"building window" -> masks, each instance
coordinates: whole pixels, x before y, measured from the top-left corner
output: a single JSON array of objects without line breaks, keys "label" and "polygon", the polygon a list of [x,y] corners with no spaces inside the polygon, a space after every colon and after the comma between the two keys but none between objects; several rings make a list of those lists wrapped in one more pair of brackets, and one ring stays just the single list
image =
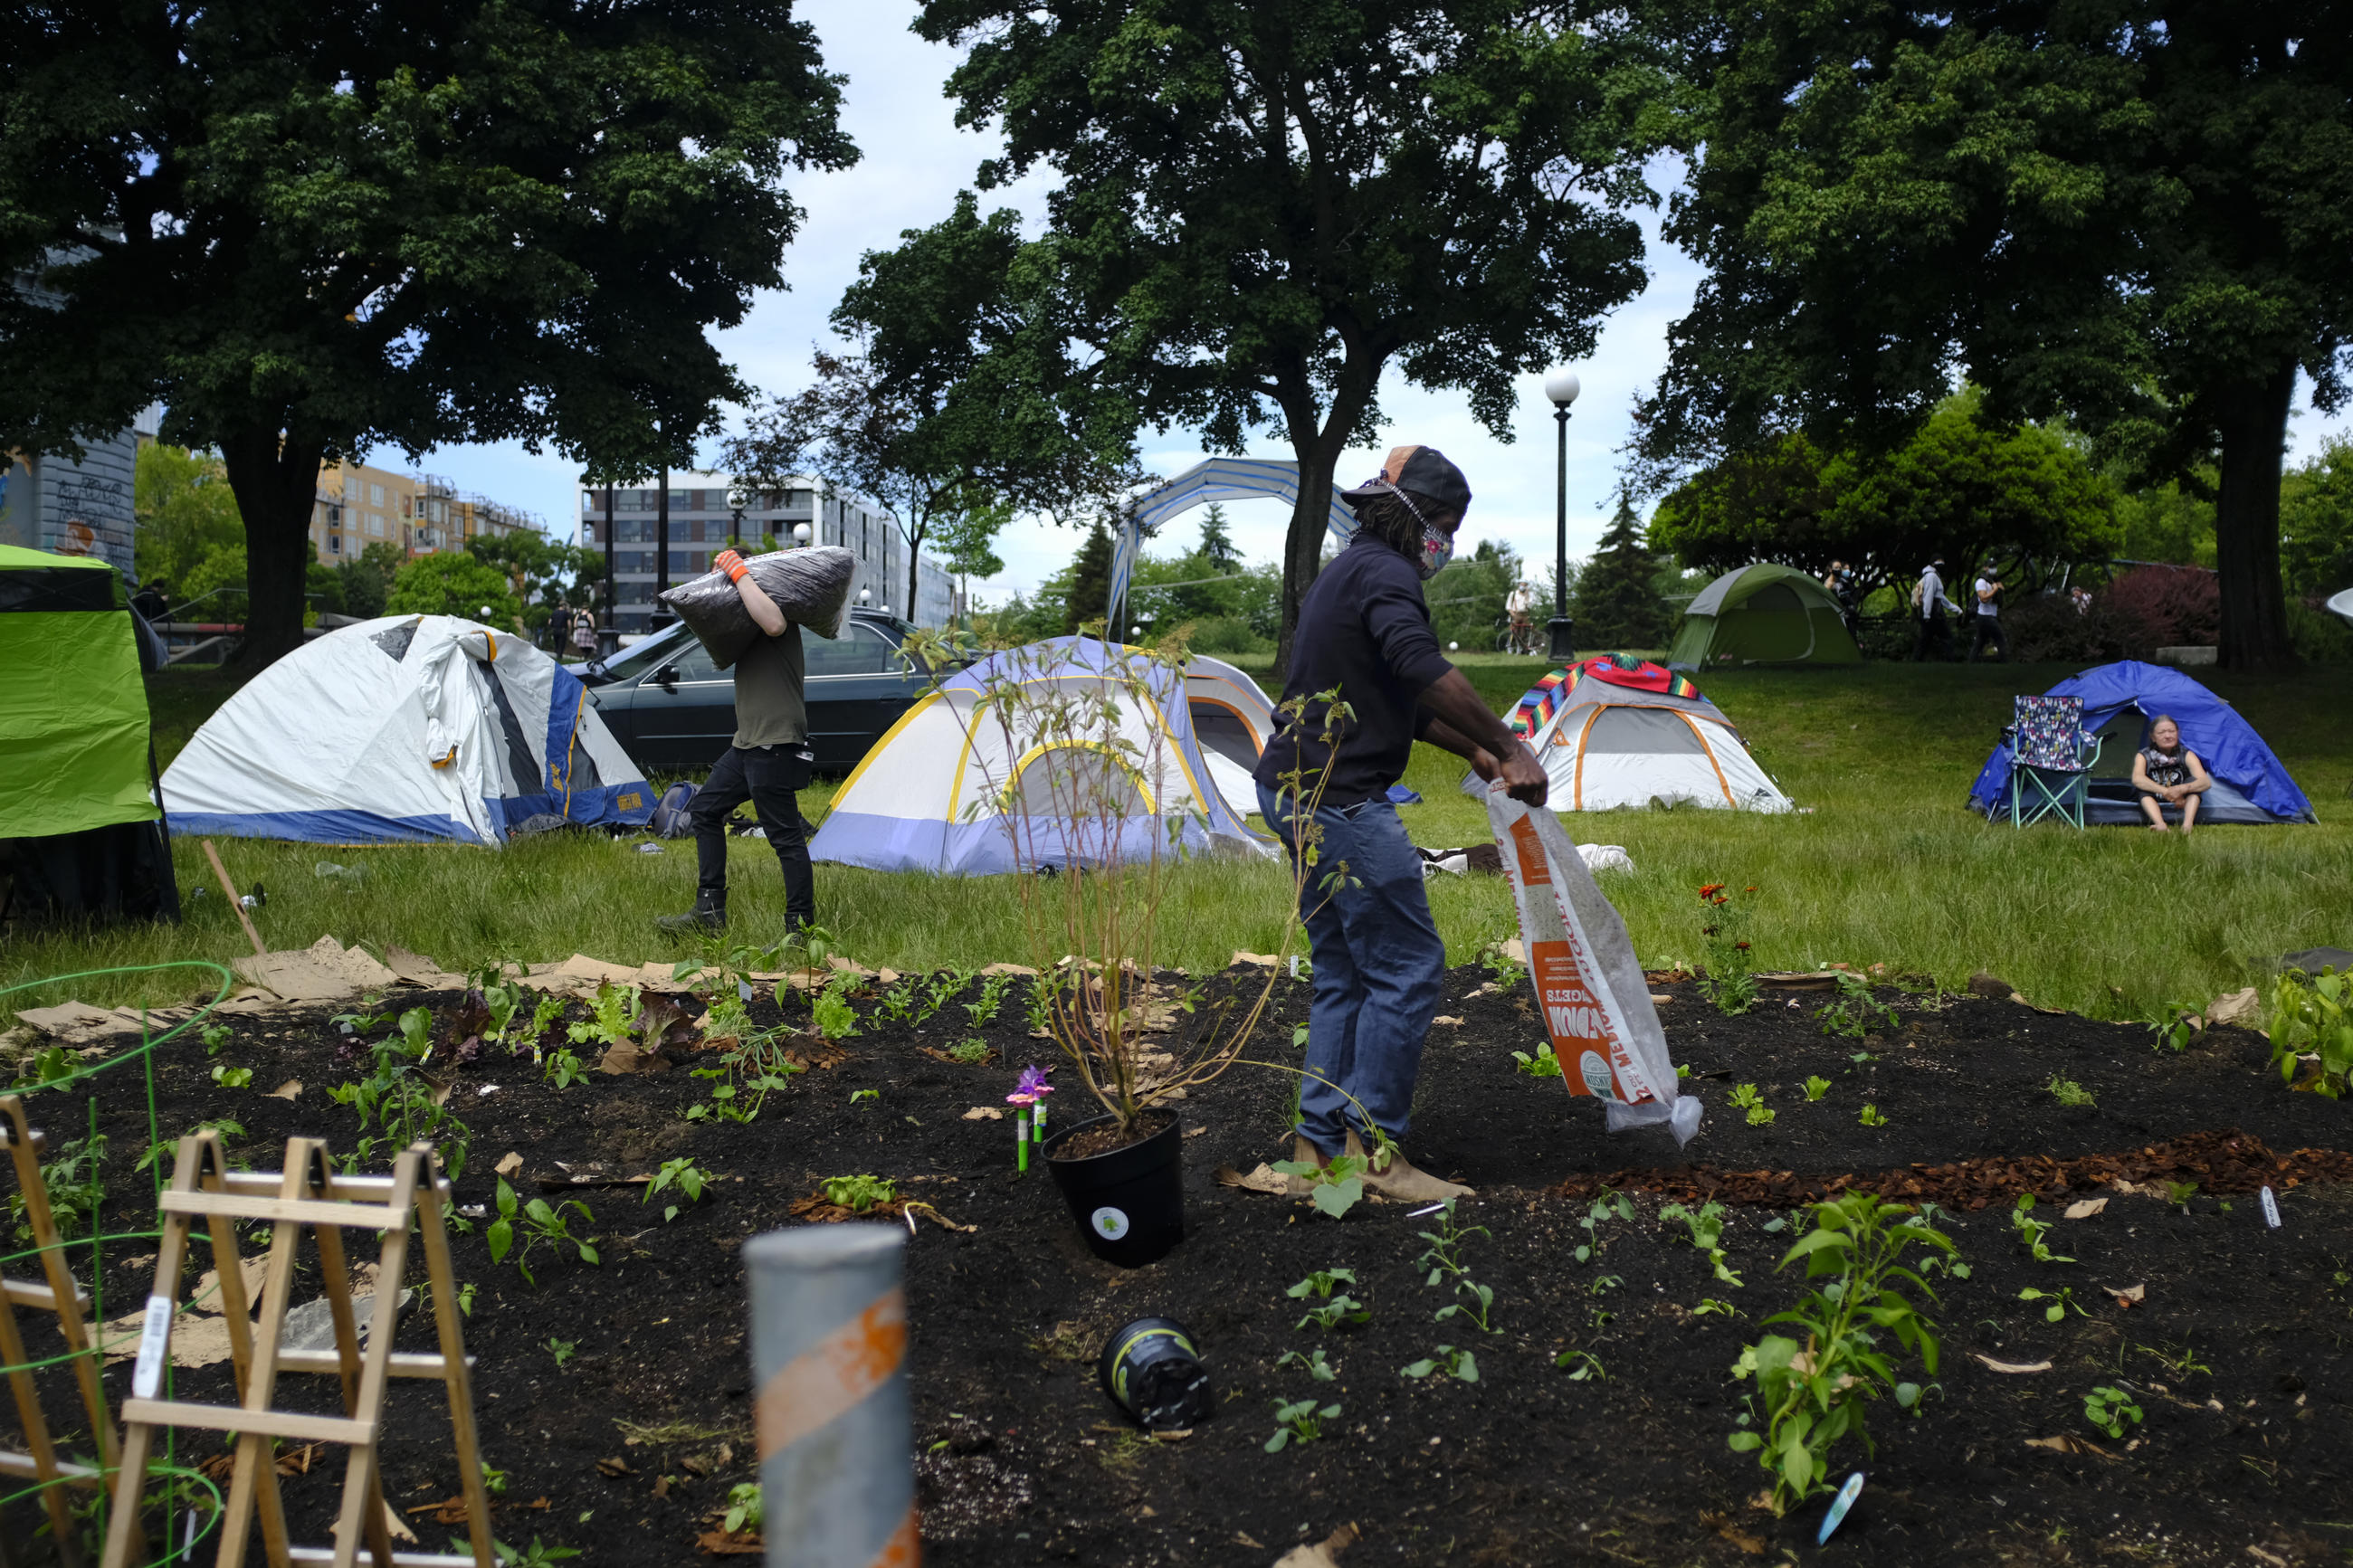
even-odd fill
[{"label": "building window", "polygon": [[327,545],[330,552],[340,553],[340,535],[330,534],[327,541]]},{"label": "building window", "polygon": [[367,520],[367,531],[370,536],[382,539],[385,533],[386,521],[381,513],[369,513]]},{"label": "building window", "polygon": [[370,503],[376,506],[385,505],[385,493],[382,485],[371,483],[368,487]]}]

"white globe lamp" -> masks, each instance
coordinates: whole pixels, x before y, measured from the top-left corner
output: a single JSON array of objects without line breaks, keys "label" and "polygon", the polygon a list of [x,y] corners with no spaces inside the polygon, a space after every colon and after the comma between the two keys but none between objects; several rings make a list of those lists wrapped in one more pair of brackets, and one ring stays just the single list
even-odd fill
[{"label": "white globe lamp", "polygon": [[812,537],[812,531],[809,523],[804,521],[795,525],[792,531],[792,537],[797,545],[804,546],[808,544]]},{"label": "white globe lamp", "polygon": [[1545,395],[1557,407],[1565,410],[1576,401],[1581,393],[1581,381],[1574,371],[1566,367],[1558,367],[1548,373],[1544,381]]}]

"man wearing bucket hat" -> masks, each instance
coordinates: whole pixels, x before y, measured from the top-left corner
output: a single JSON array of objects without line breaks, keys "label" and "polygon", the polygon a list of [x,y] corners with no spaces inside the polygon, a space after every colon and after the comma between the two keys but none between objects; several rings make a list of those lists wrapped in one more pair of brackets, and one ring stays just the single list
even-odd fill
[{"label": "man wearing bucket hat", "polygon": [[[1254,773],[1263,817],[1298,855],[1282,775],[1303,773],[1305,794],[1324,779],[1315,815],[1320,867],[1346,862],[1346,880],[1327,889],[1321,875],[1311,876],[1301,896],[1314,967],[1309,1037],[1293,1159],[1318,1166],[1337,1156],[1365,1157],[1361,1123],[1368,1120],[1396,1143],[1406,1138],[1422,1047],[1441,994],[1445,953],[1424,892],[1421,861],[1387,795],[1404,772],[1416,739],[1465,756],[1480,775],[1532,805],[1546,800],[1547,779],[1541,766],[1440,650],[1420,585],[1446,565],[1472,494],[1462,472],[1434,447],[1394,447],[1377,477],[1342,494],[1355,508],[1359,527],[1346,548],[1320,574],[1302,603],[1283,700],[1307,702],[1301,723],[1284,728],[1268,743]],[[1398,1152],[1364,1177],[1369,1188],[1398,1202],[1438,1201],[1470,1190],[1419,1170]],[[1335,748],[1323,743],[1327,707],[1315,695],[1336,689],[1353,712]],[[1303,1194],[1311,1183],[1294,1175],[1291,1190]]]}]

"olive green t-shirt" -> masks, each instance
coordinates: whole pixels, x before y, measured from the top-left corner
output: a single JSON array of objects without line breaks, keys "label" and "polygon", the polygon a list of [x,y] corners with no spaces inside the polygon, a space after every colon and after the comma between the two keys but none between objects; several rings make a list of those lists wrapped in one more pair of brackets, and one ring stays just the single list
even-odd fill
[{"label": "olive green t-shirt", "polygon": [[756,637],[734,666],[735,709],[739,725],[732,744],[738,748],[756,748],[785,744],[798,745],[807,739],[804,657],[798,625],[789,623],[779,636]]}]

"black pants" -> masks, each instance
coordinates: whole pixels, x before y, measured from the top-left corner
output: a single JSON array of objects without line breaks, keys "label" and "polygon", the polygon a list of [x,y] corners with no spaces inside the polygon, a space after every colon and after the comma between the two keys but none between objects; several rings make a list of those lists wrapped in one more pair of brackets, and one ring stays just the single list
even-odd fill
[{"label": "black pants", "polygon": [[1935,649],[1935,657],[1940,660],[1950,659],[1952,653],[1949,628],[1945,616],[1940,613],[1921,617],[1913,658],[1915,662],[1929,659],[1932,644]]},{"label": "black pants", "polygon": [[2006,638],[1997,616],[1978,615],[1972,616],[1973,628],[1968,657],[1968,662],[1976,662],[1980,649],[1989,642],[1998,655],[2006,660],[2007,655]]},{"label": "black pants", "polygon": [[718,760],[691,807],[697,844],[699,908],[723,911],[726,901],[727,862],[726,825],[737,806],[748,799],[778,858],[786,889],[788,927],[800,927],[814,923],[814,881],[804,822],[797,807],[797,791],[810,781],[811,765],[790,746],[749,749],[731,747]]}]

